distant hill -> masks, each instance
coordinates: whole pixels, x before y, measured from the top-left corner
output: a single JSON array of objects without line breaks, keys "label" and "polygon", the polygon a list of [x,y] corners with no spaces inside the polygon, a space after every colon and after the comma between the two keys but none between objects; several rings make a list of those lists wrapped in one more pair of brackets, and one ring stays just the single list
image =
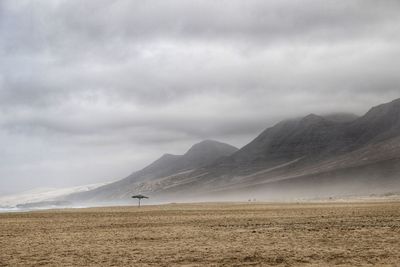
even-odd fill
[{"label": "distant hill", "polygon": [[161,184],[163,180],[170,182],[170,178],[177,178],[189,174],[195,170],[206,166],[221,158],[229,156],[238,150],[235,146],[211,140],[206,140],[192,146],[184,155],[179,155],[165,154],[161,157],[146,167],[139,171],[133,173],[124,179],[104,186],[91,191],[86,194],[74,194],[70,196],[73,199],[93,201],[102,200],[112,201],[124,199],[137,191],[138,186],[142,186],[150,183]]},{"label": "distant hill", "polygon": [[281,200],[290,199],[347,196],[371,194],[382,194],[390,192],[400,192],[400,98],[391,102],[373,108],[361,117],[343,113],[321,116],[311,114],[299,119],[285,120],[264,131],[251,142],[239,150],[229,145],[212,141],[207,141],[194,145],[185,155],[179,156],[167,154],[147,167],[118,182],[104,186],[94,190],[69,196],[76,201],[106,201],[125,200],[132,194],[140,193],[147,194],[158,200],[240,200],[253,197],[265,200]]},{"label": "distant hill", "polygon": [[173,174],[178,172],[190,170],[202,167],[212,163],[222,157],[231,155],[238,150],[237,148],[227,144],[211,140],[206,140],[192,146],[184,155],[177,155],[165,154],[160,158],[148,166],[141,170],[132,174],[125,179],[127,180],[135,182],[155,179]]}]

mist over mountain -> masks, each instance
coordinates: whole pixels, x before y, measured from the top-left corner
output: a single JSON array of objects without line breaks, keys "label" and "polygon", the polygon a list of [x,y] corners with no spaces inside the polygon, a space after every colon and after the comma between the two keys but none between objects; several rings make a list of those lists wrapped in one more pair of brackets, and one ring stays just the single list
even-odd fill
[{"label": "mist over mountain", "polygon": [[179,155],[165,154],[160,158],[140,171],[134,173],[127,177],[126,180],[137,182],[139,181],[150,180],[173,174],[179,171],[188,170],[202,167],[212,163],[216,160],[222,157],[231,155],[238,150],[237,148],[227,144],[211,140],[206,140],[192,146],[184,155]]},{"label": "mist over mountain", "polygon": [[312,266],[400,266],[400,0],[377,1],[371,0],[336,1],[294,0],[111,0],[0,0],[0,266]]},{"label": "mist over mountain", "polygon": [[334,115],[322,116],[311,114],[301,118],[285,120],[265,130],[252,141],[239,150],[229,145],[213,141],[204,141],[193,146],[182,156],[166,154],[145,168],[132,174],[123,180],[86,192],[70,195],[68,200],[89,202],[108,201],[126,201],[131,194],[141,193],[146,194],[159,201],[190,200],[235,200],[253,197],[266,200],[306,199],[375,194],[382,194],[392,192],[400,192],[400,99],[374,107],[361,117],[340,113]]},{"label": "mist over mountain", "polygon": [[100,198],[102,200],[112,201],[121,200],[126,200],[132,194],[137,191],[137,187],[143,187],[150,191],[152,187],[172,186],[171,185],[175,179],[180,184],[179,178],[191,173],[208,165],[218,160],[231,155],[238,150],[236,147],[223,143],[211,140],[205,140],[192,146],[184,155],[177,155],[165,154],[161,157],[146,167],[139,171],[133,173],[124,179],[114,183],[101,187],[86,194],[77,194],[72,196],[72,199],[96,201]]},{"label": "mist over mountain", "polygon": [[0,158],[0,196],[20,193],[42,187],[63,188],[114,181],[144,167],[165,153],[182,154],[194,143],[207,139],[221,140],[237,147],[243,147],[264,130],[283,120],[313,113],[332,122],[352,122],[372,107],[399,97],[400,37],[399,1],[384,1],[377,6],[376,1],[347,1],[339,3],[322,1],[250,1],[232,0],[192,2],[175,0],[153,1],[97,1],[59,0],[25,1],[1,0],[0,5]]},{"label": "mist over mountain", "polygon": [[343,113],[332,113],[324,115],[323,116],[325,119],[336,122],[351,122],[360,117],[352,113],[345,113],[341,112]]}]

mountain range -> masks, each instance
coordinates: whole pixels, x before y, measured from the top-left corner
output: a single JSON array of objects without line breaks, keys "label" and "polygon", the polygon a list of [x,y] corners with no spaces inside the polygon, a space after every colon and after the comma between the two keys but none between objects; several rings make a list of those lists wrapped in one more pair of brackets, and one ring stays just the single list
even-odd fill
[{"label": "mountain range", "polygon": [[140,171],[135,172],[122,180],[85,192],[70,195],[65,199],[69,201],[86,203],[128,201],[132,194],[146,194],[156,201],[196,201],[241,200],[251,198],[263,200],[283,200],[304,199],[396,193],[400,191],[400,98],[391,102],[374,107],[361,117],[343,113],[326,116],[320,116],[313,114],[300,118],[282,121],[264,131],[248,144],[240,149],[217,141],[207,140],[194,145],[183,155],[166,154]]}]

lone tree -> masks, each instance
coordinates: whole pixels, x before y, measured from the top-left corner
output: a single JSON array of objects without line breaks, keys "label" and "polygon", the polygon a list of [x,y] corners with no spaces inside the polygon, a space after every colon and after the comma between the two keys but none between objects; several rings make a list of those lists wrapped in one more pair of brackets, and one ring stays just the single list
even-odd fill
[{"label": "lone tree", "polygon": [[140,207],[141,201],[141,199],[148,199],[149,197],[139,194],[140,195],[135,195],[131,197],[134,198],[138,199],[138,207]]}]

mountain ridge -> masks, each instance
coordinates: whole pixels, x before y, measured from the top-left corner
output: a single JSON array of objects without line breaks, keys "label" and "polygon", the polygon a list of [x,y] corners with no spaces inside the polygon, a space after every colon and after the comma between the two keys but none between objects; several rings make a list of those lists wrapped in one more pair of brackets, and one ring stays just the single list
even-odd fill
[{"label": "mountain ridge", "polygon": [[[222,145],[224,153],[218,150],[222,143],[207,140],[194,145],[183,155],[165,155],[142,170],[118,182],[90,192],[82,193],[77,199],[103,200],[124,199],[133,193],[146,193],[157,199],[180,198],[184,196],[191,198],[203,196],[210,198],[213,192],[225,192],[239,190],[237,196],[245,194],[260,194],[270,192],[269,196],[275,195],[274,188],[284,195],[289,193],[293,196],[306,196],[302,192],[308,192],[310,197],[317,194],[313,187],[318,188],[327,194],[337,194],[352,193],[343,185],[351,183],[354,193],[370,192],[374,186],[377,192],[383,188],[400,190],[400,154],[400,98],[394,101],[371,108],[365,115],[346,120],[333,120],[320,115],[310,114],[302,118],[282,121],[266,129],[248,144],[238,150],[226,144]],[[209,158],[216,151],[218,156]],[[151,169],[151,175],[145,173]]]},{"label": "mountain ridge", "polygon": [[[90,194],[94,194],[98,193],[103,195],[107,199],[114,198],[112,197],[121,194],[117,198],[118,199],[126,197],[132,192],[124,189],[135,184],[137,186],[145,181],[149,182],[159,180],[163,178],[167,178],[174,174],[189,173],[192,169],[201,168],[219,159],[230,155],[238,150],[237,148],[228,144],[212,140],[204,140],[190,147],[187,152],[182,155],[164,154],[159,158],[147,166],[140,170],[135,172],[123,179],[96,189],[88,193],[88,199],[91,199]],[[85,198],[84,194],[78,194],[70,195],[70,199],[80,199]]]}]

